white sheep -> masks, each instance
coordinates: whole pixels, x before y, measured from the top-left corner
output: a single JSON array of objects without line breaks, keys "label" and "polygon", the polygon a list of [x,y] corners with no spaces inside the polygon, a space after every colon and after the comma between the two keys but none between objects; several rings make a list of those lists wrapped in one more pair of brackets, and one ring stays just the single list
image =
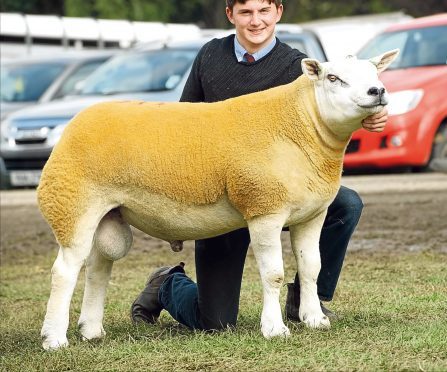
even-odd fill
[{"label": "white sheep", "polygon": [[283,226],[289,226],[293,250],[297,260],[301,291],[300,319],[308,326],[314,328],[329,327],[329,321],[320,308],[316,285],[320,264],[318,241],[327,209],[339,189],[344,151],[353,131],[359,128],[363,118],[382,110],[388,98],[377,75],[393,61],[398,52],[390,51],[369,61],[348,58],[338,62],[322,63],[312,59],[302,60],[303,75],[292,83],[264,91],[215,103],[155,103],[130,101],[101,103],[83,111],[71,121],[44,168],[38,190],[39,208],[51,227],[60,246],[52,271],[52,287],[41,335],[45,350],[68,345],[66,335],[69,319],[69,306],[79,271],[86,263],[86,283],[79,324],[83,339],[101,338],[105,333],[102,325],[105,294],[113,262],[126,255],[133,241],[129,224],[155,237],[170,241],[175,249],[180,249],[182,240],[203,239],[248,226],[252,246],[260,271],[264,292],[261,328],[265,338],[290,334],[282,319],[278,295],[284,278],[280,234]]}]

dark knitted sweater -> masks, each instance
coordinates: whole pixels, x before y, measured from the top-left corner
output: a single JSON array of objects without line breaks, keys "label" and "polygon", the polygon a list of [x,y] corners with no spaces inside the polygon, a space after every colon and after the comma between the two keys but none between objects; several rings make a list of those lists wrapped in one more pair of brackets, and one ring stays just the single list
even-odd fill
[{"label": "dark knitted sweater", "polygon": [[238,62],[234,50],[234,34],[221,39],[213,39],[202,47],[195,60],[180,100],[187,102],[216,102],[246,94],[264,90],[277,86],[289,83],[302,74],[301,61],[307,55],[281,42],[277,39],[274,47],[267,55],[252,63]]}]

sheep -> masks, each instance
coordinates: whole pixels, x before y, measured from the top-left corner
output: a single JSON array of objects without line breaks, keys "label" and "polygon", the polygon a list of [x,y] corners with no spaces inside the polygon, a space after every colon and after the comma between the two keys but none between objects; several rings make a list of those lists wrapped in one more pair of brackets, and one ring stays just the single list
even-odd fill
[{"label": "sheep", "polygon": [[308,58],[302,61],[303,75],[289,84],[216,103],[162,103],[131,101],[106,102],[89,107],[71,120],[44,168],[37,191],[39,208],[52,229],[60,248],[52,269],[52,286],[41,334],[44,349],[53,349],[68,345],[66,333],[68,327],[70,302],[80,269],[86,264],[86,282],[79,324],[82,337],[87,340],[104,337],[103,320],[104,300],[113,262],[125,256],[132,245],[131,225],[150,235],[170,242],[175,250],[180,250],[182,241],[209,238],[243,227],[248,227],[263,286],[264,302],[261,318],[261,331],[266,338],[290,335],[281,317],[279,295],[284,276],[280,237],[282,227],[289,226],[292,246],[297,261],[301,290],[300,319],[310,328],[326,328],[330,326],[328,318],[321,312],[315,283],[320,269],[319,237],[327,209],[339,190],[344,152],[353,131],[360,128],[362,118],[381,111],[387,103],[387,94],[377,76],[398,56],[395,49],[367,61],[351,57],[335,62],[322,63]]}]

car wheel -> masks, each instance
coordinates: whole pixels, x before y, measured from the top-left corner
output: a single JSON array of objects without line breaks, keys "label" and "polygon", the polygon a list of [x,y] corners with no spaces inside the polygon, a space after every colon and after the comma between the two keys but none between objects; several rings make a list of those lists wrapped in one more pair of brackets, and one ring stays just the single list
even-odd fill
[{"label": "car wheel", "polygon": [[434,138],[431,157],[430,161],[428,166],[429,170],[436,171],[447,172],[447,121],[444,121],[441,125],[436,134]]}]

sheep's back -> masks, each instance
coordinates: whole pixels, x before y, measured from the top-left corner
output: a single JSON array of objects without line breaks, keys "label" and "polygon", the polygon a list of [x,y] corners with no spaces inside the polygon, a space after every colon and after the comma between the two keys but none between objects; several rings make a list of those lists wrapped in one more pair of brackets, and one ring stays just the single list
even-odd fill
[{"label": "sheep's back", "polygon": [[48,169],[44,173],[52,173],[51,168],[59,168],[74,169],[66,173],[76,174],[76,179],[83,179],[89,183],[141,188],[153,192],[163,194],[175,200],[192,204],[200,204],[213,202],[224,193],[227,155],[241,149],[236,143],[240,134],[235,128],[228,129],[236,124],[220,104],[154,103],[129,101],[103,103],[89,108],[74,118],[67,128],[60,142],[55,148],[49,162]]}]

